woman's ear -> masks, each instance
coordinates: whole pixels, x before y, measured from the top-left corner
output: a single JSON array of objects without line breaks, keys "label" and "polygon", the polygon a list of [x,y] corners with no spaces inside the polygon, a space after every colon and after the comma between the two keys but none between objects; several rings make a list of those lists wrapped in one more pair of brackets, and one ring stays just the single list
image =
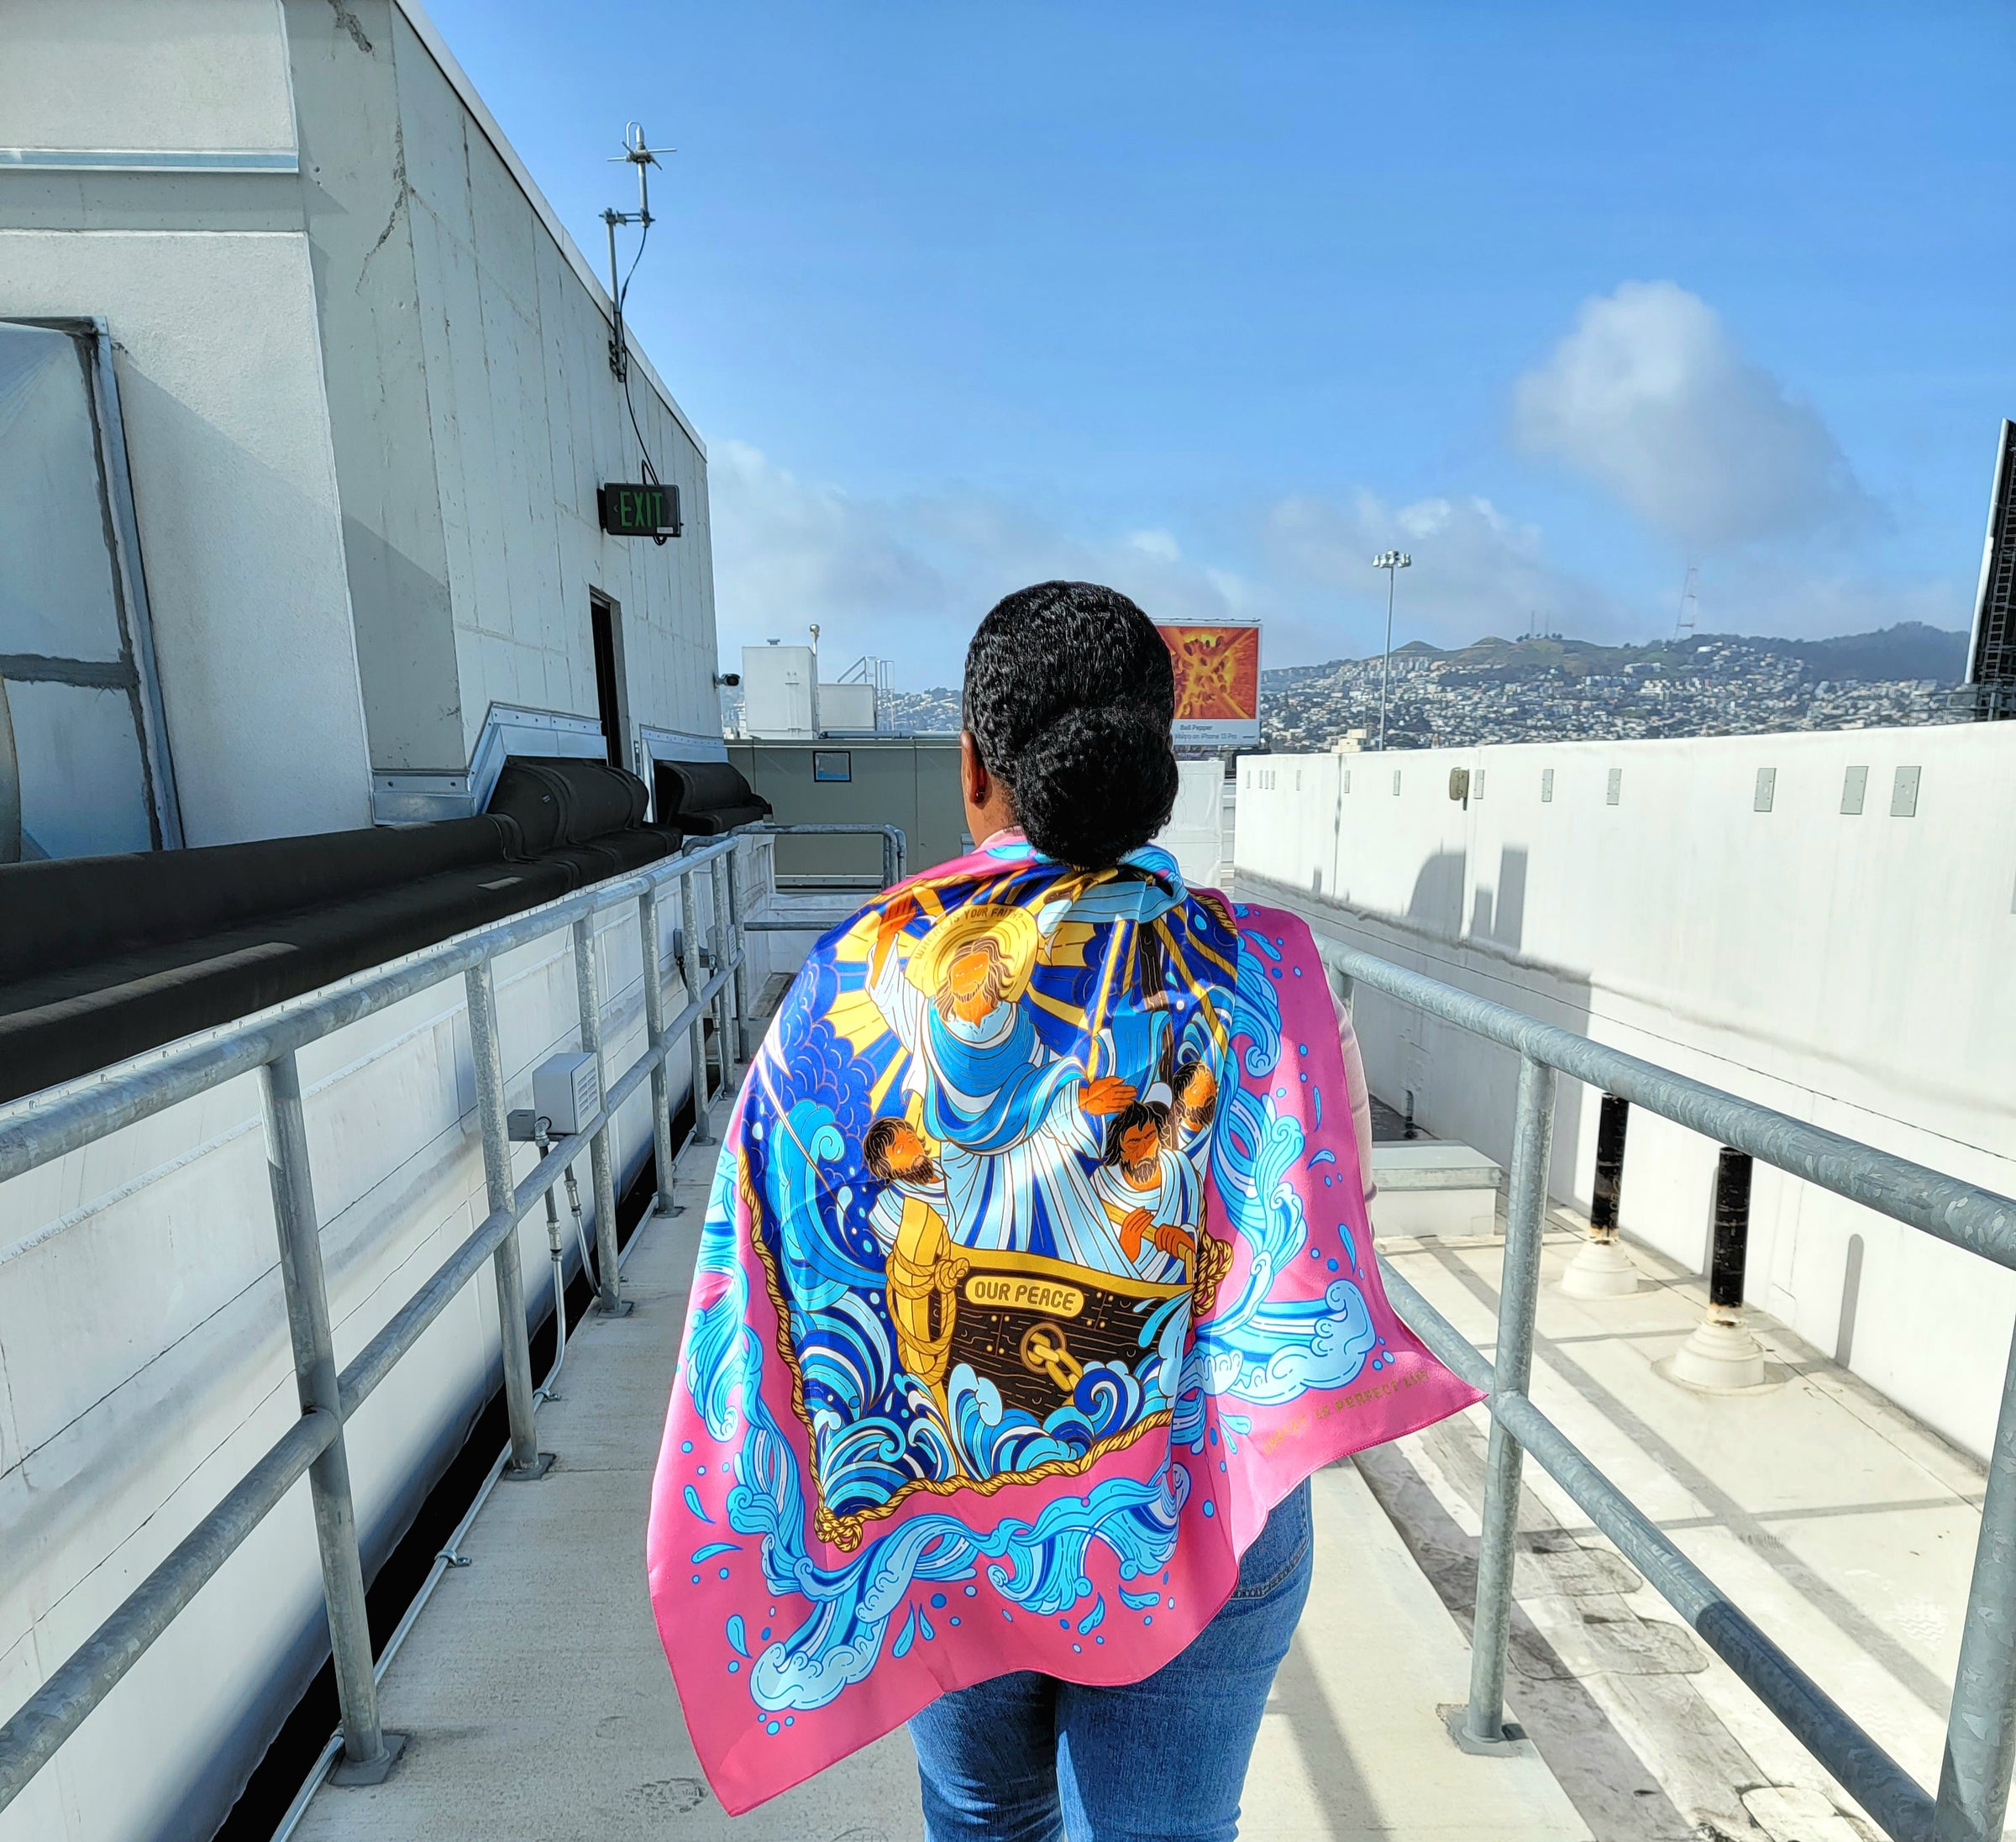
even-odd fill
[{"label": "woman's ear", "polygon": [[989,771],[972,731],[962,729],[960,742],[960,779],[968,831],[976,844],[1016,822],[1013,802],[1005,781]]},{"label": "woman's ear", "polygon": [[970,808],[983,809],[987,806],[991,788],[990,779],[981,757],[976,739],[969,729],[963,729],[960,737],[960,770],[963,797]]}]

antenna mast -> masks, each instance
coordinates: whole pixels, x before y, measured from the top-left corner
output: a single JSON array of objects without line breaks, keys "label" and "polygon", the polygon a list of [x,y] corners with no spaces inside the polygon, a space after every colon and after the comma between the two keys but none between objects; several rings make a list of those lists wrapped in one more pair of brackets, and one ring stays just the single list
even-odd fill
[{"label": "antenna mast", "polygon": [[1680,601],[1674,634],[1676,641],[1691,636],[1695,631],[1698,600],[1695,585],[1698,579],[1698,566],[1690,561],[1688,564]]},{"label": "antenna mast", "polygon": [[611,163],[629,163],[636,168],[638,187],[638,207],[635,213],[622,213],[609,207],[601,213],[607,230],[611,281],[610,287],[614,317],[609,353],[612,371],[619,380],[627,380],[627,355],[622,313],[628,281],[618,276],[616,235],[617,227],[639,224],[646,238],[654,219],[648,207],[648,171],[658,163],[656,154],[675,152],[673,149],[651,150],[641,123],[633,121],[626,124],[623,154],[611,157]]}]

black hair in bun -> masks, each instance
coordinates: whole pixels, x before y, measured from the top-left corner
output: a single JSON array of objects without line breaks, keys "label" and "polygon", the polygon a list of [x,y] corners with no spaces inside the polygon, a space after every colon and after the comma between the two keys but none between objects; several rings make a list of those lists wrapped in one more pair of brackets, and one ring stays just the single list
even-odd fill
[{"label": "black hair in bun", "polygon": [[990,772],[1006,781],[1019,821],[1037,850],[1078,869],[1104,869],[1150,840],[1168,821],[1179,779],[1169,733],[1175,701],[1170,655],[1152,622],[1133,601],[1112,589],[1089,583],[1052,581],[1019,590],[1000,601],[982,621],[968,651],[964,684],[964,721]]}]

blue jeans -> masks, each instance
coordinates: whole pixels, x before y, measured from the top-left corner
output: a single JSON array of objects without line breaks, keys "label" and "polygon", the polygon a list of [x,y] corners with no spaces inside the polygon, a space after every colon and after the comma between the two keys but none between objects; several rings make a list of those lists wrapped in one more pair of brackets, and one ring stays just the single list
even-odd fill
[{"label": "blue jeans", "polygon": [[1273,1676],[1288,1648],[1308,1593],[1311,1568],[1310,1488],[1305,1482],[1279,1504],[1242,1560],[1237,1587],[1223,1608],[1182,1652],[1142,1682],[1120,1687],[1082,1687],[1031,1671],[1013,1673],[944,1696],[908,1724],[920,1765],[929,1842],[1229,1842],[1236,1835],[1240,1796]]}]

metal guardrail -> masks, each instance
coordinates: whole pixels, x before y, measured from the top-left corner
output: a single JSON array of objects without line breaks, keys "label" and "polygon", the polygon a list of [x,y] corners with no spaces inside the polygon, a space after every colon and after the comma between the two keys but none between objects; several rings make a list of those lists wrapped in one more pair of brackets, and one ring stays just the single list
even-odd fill
[{"label": "metal guardrail", "polygon": [[[395,1753],[380,1720],[343,1426],[487,1259],[498,1290],[511,1449],[505,1477],[540,1474],[517,1226],[586,1146],[595,1182],[599,1307],[622,1312],[609,1123],[647,1078],[651,1082],[659,1208],[670,1212],[673,1166],[667,1059],[683,1035],[691,1047],[697,1145],[709,1145],[704,1019],[714,1015],[724,1076],[748,1053],[745,936],[767,921],[745,913],[739,862],[747,847],[789,832],[880,832],[891,881],[903,874],[904,837],[894,827],[756,827],[433,947],[288,1007],[15,1110],[0,1126],[0,1180],[19,1174],[245,1073],[259,1071],[301,1418],[0,1730],[0,1810],[13,1800],[305,1472],[309,1477],[343,1719],[343,1776],[370,1782],[390,1769]],[[1557,1072],[1591,1084],[1996,1263],[2016,1267],[2016,1202],[1698,1083],[1360,952],[1326,942],[1322,957],[1336,972],[1518,1052],[1521,1059],[1495,1357],[1487,1360],[1399,1273],[1386,1273],[1395,1308],[1444,1362],[1488,1393],[1492,1420],[1465,1740],[1483,1747],[1501,1744],[1520,1472],[1528,1451],[1819,1761],[1898,1842],[1986,1842],[2000,1836],[2016,1747],[2016,1347],[2005,1378],[1938,1793],[1928,1794],[1539,1411],[1528,1393]],[[467,985],[490,1215],[340,1374],[335,1368],[297,1060],[301,1047],[459,973]],[[494,966],[500,954],[570,926],[584,1048],[601,1060],[600,992],[591,921],[603,909],[635,900],[644,941],[659,940],[659,894],[679,883],[686,1006],[665,1018],[663,963],[653,953],[643,978],[647,1049],[612,1085],[596,1115],[513,1183],[497,1038]],[[695,872],[706,870],[711,906],[706,978]]]},{"label": "metal guardrail", "polygon": [[[732,1063],[749,1056],[746,933],[769,924],[746,912],[740,864],[749,847],[793,832],[866,831],[883,834],[885,873],[900,879],[906,841],[895,827],[766,826],[749,828],[419,952],[253,1021],[206,1034],[97,1080],[69,1085],[0,1121],[0,1181],[22,1173],[249,1072],[260,1072],[282,1277],[302,1417],[0,1729],[0,1811],[6,1808],[305,1472],[310,1483],[342,1717],[342,1778],[367,1783],[383,1777],[396,1755],[381,1724],[343,1427],[487,1259],[497,1288],[510,1447],[506,1477],[534,1478],[550,1463],[538,1451],[517,1226],[586,1147],[594,1183],[598,1309],[622,1314],[611,1121],[648,1078],[651,1084],[658,1209],[671,1213],[674,1162],[668,1058],[683,1036],[688,1042],[696,1126],[687,1144],[710,1147],[705,1020],[713,1015],[725,1088]],[[490,1214],[340,1374],[335,1367],[297,1058],[302,1047],[459,973],[465,979]],[[603,1104],[579,1132],[556,1141],[522,1182],[512,1183],[493,969],[500,955],[565,927],[571,928],[582,1048],[597,1060]],[[638,902],[641,940],[652,943],[643,979],[647,1048],[612,1084],[606,1079],[594,916],[628,900]],[[666,1019],[658,901],[670,883],[679,884],[680,972],[689,1002]],[[703,921],[694,880],[706,871],[711,915]]]},{"label": "metal guardrail", "polygon": [[1491,1419],[1475,1609],[1470,1698],[1457,1733],[1462,1743],[1486,1750],[1505,1742],[1503,1703],[1522,1456],[1529,1452],[1800,1742],[1897,1842],[1988,1842],[2001,1837],[2016,1746],[2016,1345],[2005,1377],[1938,1789],[1929,1794],[1803,1671],[1531,1402],[1529,1387],[1558,1072],[1588,1083],[1999,1265],[2016,1267],[2016,1201],[1735,1096],[1350,947],[1321,942],[1322,958],[1348,987],[1356,981],[1520,1054],[1497,1340],[1490,1359],[1471,1345],[1402,1275],[1383,1269],[1389,1296],[1402,1317],[1447,1366],[1488,1393]]},{"label": "metal guardrail", "polygon": [[[883,889],[903,880],[906,872],[907,846],[906,833],[897,826],[857,822],[796,822],[791,823],[761,823],[745,828],[748,834],[768,837],[781,836],[879,836],[883,841]],[[749,931],[785,932],[822,931],[852,911],[853,904],[837,910],[749,918],[746,924]],[[808,896],[841,893],[830,888],[801,891]],[[869,883],[859,893],[871,893],[874,885]],[[780,888],[779,894],[792,893]]]},{"label": "metal guardrail", "polygon": [[[774,833],[860,828],[883,832],[890,879],[900,877],[906,841],[895,827],[775,827],[748,829],[448,942],[289,1005],[16,1108],[0,1126],[0,1180],[16,1176],[249,1072],[259,1072],[282,1275],[302,1416],[0,1729],[0,1810],[6,1808],[302,1476],[309,1477],[342,1717],[342,1778],[370,1783],[389,1771],[397,1750],[381,1724],[344,1426],[487,1260],[496,1285],[510,1442],[507,1477],[536,1477],[551,1461],[538,1451],[526,1309],[516,1229],[585,1147],[593,1173],[598,1309],[622,1313],[611,1121],[648,1078],[651,1086],[658,1209],[671,1213],[674,1163],[668,1059],[683,1036],[689,1044],[696,1125],[688,1144],[710,1145],[705,1019],[714,1016],[722,1083],[749,1052],[745,933],[762,921],[745,913],[742,859]],[[297,1063],[301,1048],[457,974],[466,983],[489,1214],[340,1374],[335,1364]],[[493,970],[500,954],[570,926],[582,1047],[598,1061],[603,1104],[580,1131],[556,1142],[522,1182],[512,1181]],[[643,984],[648,1047],[612,1084],[606,1068],[593,917],[628,900],[637,904],[646,962]],[[680,966],[689,1002],[666,1017],[659,900],[675,881],[680,905]],[[695,879],[705,872],[711,913],[703,919]]]}]

